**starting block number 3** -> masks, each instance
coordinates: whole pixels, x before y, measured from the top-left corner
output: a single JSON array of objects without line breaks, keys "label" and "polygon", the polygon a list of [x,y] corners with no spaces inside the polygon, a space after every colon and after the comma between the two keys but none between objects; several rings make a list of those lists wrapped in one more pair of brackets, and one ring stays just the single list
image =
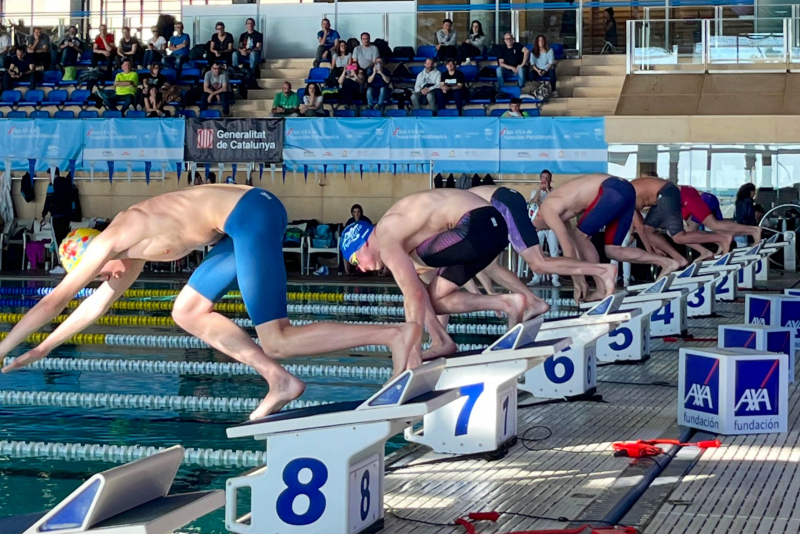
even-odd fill
[{"label": "starting block number 3", "polygon": [[[328,481],[329,475],[327,467],[319,460],[312,458],[298,458],[287,463],[281,476],[286,487],[279,495],[276,504],[277,517],[286,524],[294,526],[306,526],[317,522],[324,515],[327,505],[326,497],[322,490]],[[378,454],[374,455],[351,467],[349,476],[350,510],[349,518],[350,532],[356,532],[377,519],[377,511],[374,505],[379,499],[377,486],[381,483],[378,471],[380,464]]]}]

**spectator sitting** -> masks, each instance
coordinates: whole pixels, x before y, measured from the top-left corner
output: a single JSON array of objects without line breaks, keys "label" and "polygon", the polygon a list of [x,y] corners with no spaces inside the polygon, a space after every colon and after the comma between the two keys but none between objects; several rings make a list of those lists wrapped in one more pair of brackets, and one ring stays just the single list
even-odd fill
[{"label": "spectator sitting", "polygon": [[204,93],[200,101],[200,110],[206,110],[208,106],[217,103],[222,105],[224,117],[230,116],[230,99],[229,78],[227,72],[223,69],[218,61],[213,61],[209,70],[204,77],[203,89]]},{"label": "spectator sitting", "polygon": [[91,65],[94,68],[98,67],[101,62],[105,64],[108,77],[112,73],[115,55],[114,35],[107,32],[107,25],[100,25],[99,32],[94,41],[93,46],[93,51]]},{"label": "spectator sitting", "polygon": [[525,71],[525,66],[529,61],[529,50],[520,43],[516,43],[511,33],[504,34],[504,42],[505,46],[501,46],[498,55],[498,66],[496,70],[497,82],[497,88],[499,92],[504,84],[504,71],[509,70],[515,74],[519,87],[524,86],[526,78]]},{"label": "spectator sitting", "polygon": [[183,33],[184,26],[182,22],[176,22],[174,26],[175,28],[175,34],[169,40],[168,50],[171,54],[164,58],[164,64],[168,66],[172,65],[180,71],[183,65],[188,61],[191,42],[190,35]]},{"label": "spectator sitting", "polygon": [[150,117],[164,116],[164,112],[163,108],[165,103],[164,91],[170,87],[165,77],[161,72],[161,64],[157,63],[153,63],[150,67],[150,72],[144,79],[142,83],[142,93],[143,107]]},{"label": "spectator sitting", "polygon": [[766,213],[764,207],[760,204],[755,204],[753,210],[754,208],[755,217],[758,224],[760,225],[760,223]]},{"label": "spectator sitting", "polygon": [[299,107],[300,115],[307,117],[313,117],[322,116],[323,108],[323,96],[320,88],[315,82],[307,84],[303,98],[303,103]]},{"label": "spectator sitting", "polygon": [[101,93],[101,97],[105,102],[107,109],[117,110],[117,104],[121,103],[122,107],[121,111],[123,115],[129,108],[135,104],[139,81],[137,72],[133,70],[132,62],[130,58],[125,58],[122,63],[122,72],[118,73],[115,78],[113,90],[106,90]]},{"label": "spectator sitting", "polygon": [[543,80],[549,81],[553,92],[552,96],[557,96],[556,91],[556,69],[553,49],[549,47],[546,39],[543,35],[539,35],[536,39],[531,58],[531,69],[532,67],[531,77],[534,81]]},{"label": "spectator sitting", "polygon": [[254,77],[261,60],[261,54],[263,46],[263,35],[259,32],[255,30],[255,20],[249,17],[246,22],[246,31],[240,35],[237,53],[233,54],[233,65],[237,67],[246,56],[249,60],[250,70]]},{"label": "spectator sitting", "polygon": [[332,60],[332,52],[338,49],[338,45],[340,41],[340,34],[335,30],[331,29],[330,20],[324,17],[321,22],[322,26],[322,30],[317,33],[318,45],[315,60],[313,64],[314,68],[319,67],[321,60],[325,58]]},{"label": "spectator sitting", "polygon": [[[368,108],[379,109],[383,111],[389,99],[391,80],[391,73],[383,68],[383,58],[378,58],[375,63],[373,73],[367,79],[367,86],[366,95]],[[377,91],[377,99],[374,97]]]},{"label": "spectator sitting", "polygon": [[464,98],[463,91],[465,83],[465,79],[463,73],[456,69],[455,59],[448,59],[446,65],[447,70],[442,76],[439,86],[440,90],[436,92],[437,104],[438,109],[444,109],[447,103],[451,101],[455,102],[459,115],[461,115],[463,110]]},{"label": "spectator sitting", "polygon": [[153,63],[161,63],[163,60],[167,45],[166,40],[163,36],[159,35],[159,28],[154,26],[151,30],[152,32],[152,37],[147,42],[143,58],[143,66],[149,69]]},{"label": "spectator sitting", "polygon": [[7,31],[4,26],[0,26],[0,69],[6,68],[6,61],[10,58],[13,51],[11,36]]},{"label": "spectator sitting", "polygon": [[364,71],[359,66],[359,64],[354,62],[344,69],[338,80],[340,88],[338,97],[339,103],[344,105],[348,109],[357,101],[361,100],[363,89],[366,81]]},{"label": "spectator sitting", "polygon": [[[371,225],[373,224],[371,220],[367,216],[363,215],[363,207],[359,204],[354,204],[351,208],[351,217],[347,221],[344,226],[346,227],[355,222],[362,221],[370,224]],[[344,268],[345,274],[349,275],[352,272],[356,271],[355,267],[348,261],[344,261]]]},{"label": "spectator sitting", "polygon": [[230,65],[232,61],[234,42],[231,34],[225,31],[225,24],[219,21],[216,25],[216,33],[212,36],[210,40],[208,56],[210,61],[214,61],[223,62]]},{"label": "spectator sitting", "polygon": [[53,62],[62,67],[76,66],[83,52],[83,43],[78,34],[78,30],[76,26],[70,26],[67,33],[59,44],[58,51],[54,50],[52,56]]},{"label": "spectator sitting", "polygon": [[37,67],[41,67],[45,70],[49,70],[51,62],[50,37],[45,33],[43,33],[39,27],[34,27],[32,35],[28,37],[27,44],[27,51],[32,61]]},{"label": "spectator sitting", "polygon": [[441,78],[441,72],[435,68],[435,63],[433,59],[427,58],[424,64],[424,68],[417,76],[414,88],[414,92],[411,96],[411,102],[414,109],[420,109],[420,99],[425,97],[431,110],[436,110],[436,93],[439,89]]},{"label": "spectator sitting", "polygon": [[11,90],[18,82],[30,82],[30,89],[35,89],[36,83],[36,76],[35,65],[27,52],[25,47],[16,47],[15,51],[15,55],[10,57],[6,62],[6,71],[4,75],[4,82],[3,86],[4,90]]},{"label": "spectator sitting", "polygon": [[502,114],[502,118],[526,118],[530,117],[527,111],[521,111],[522,99],[515,97],[510,99],[509,110]]},{"label": "spectator sitting", "polygon": [[463,63],[471,58],[482,56],[484,47],[488,44],[488,38],[483,31],[481,21],[474,20],[472,23],[470,32],[466,41],[459,46],[458,55],[458,62],[459,64]]},{"label": "spectator sitting", "polygon": [[332,55],[332,59],[331,76],[337,79],[343,71],[352,61],[352,54],[347,51],[347,43],[343,40],[339,40],[335,50]]},{"label": "spectator sitting", "polygon": [[136,65],[140,55],[140,45],[139,40],[131,35],[131,31],[129,27],[123,27],[122,31],[123,35],[117,48],[117,61],[118,65],[127,58],[131,60],[132,65]]},{"label": "spectator sitting", "polygon": [[273,102],[272,113],[272,117],[297,117],[300,109],[298,94],[292,91],[292,87],[290,82],[286,81],[282,83],[282,92],[276,94]]},{"label": "spectator sitting", "polygon": [[458,54],[457,32],[452,29],[453,24],[451,19],[444,19],[442,29],[438,30],[436,34],[436,38],[437,60],[440,62],[448,58],[456,58]]},{"label": "spectator sitting", "polygon": [[361,44],[352,51],[352,58],[354,62],[357,62],[360,69],[365,71],[367,76],[371,75],[375,61],[380,55],[377,47],[371,44],[369,33],[365,32],[361,34]]}]

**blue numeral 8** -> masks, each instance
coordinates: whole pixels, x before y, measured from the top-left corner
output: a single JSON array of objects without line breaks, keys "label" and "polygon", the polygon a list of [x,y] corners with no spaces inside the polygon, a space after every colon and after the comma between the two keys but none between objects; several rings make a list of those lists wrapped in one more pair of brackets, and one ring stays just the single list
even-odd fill
[{"label": "blue numeral 8", "polygon": [[369,486],[370,482],[370,474],[367,469],[362,476],[361,483],[360,482],[361,490],[360,517],[363,522],[366,519],[369,513],[371,503],[370,498]]},{"label": "blue numeral 8", "polygon": [[[287,487],[277,498],[277,515],[286,524],[297,526],[302,526],[312,524],[321,518],[325,511],[326,505],[325,495],[319,490],[326,484],[328,477],[328,471],[326,467],[321,461],[310,458],[298,458],[288,463],[284,470],[282,478]],[[304,514],[296,514],[293,509],[294,500],[302,494],[309,499],[309,506]],[[311,480],[305,484],[299,482],[299,472],[304,469],[309,469],[312,474]]]}]

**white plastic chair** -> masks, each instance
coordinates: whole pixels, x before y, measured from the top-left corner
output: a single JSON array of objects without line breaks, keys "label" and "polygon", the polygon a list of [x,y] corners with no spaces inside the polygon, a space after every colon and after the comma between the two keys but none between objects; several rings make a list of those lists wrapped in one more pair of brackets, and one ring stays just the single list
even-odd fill
[{"label": "white plastic chair", "polygon": [[313,242],[311,236],[305,236],[306,246],[307,248],[306,253],[305,274],[310,274],[311,270],[310,263],[312,254],[326,253],[331,254],[335,254],[337,258],[337,270],[339,265],[340,255],[340,238],[338,230],[335,234],[335,247],[331,248],[321,248],[313,247]]},{"label": "white plastic chair", "polygon": [[[295,254],[299,254],[300,258],[301,274],[303,274],[304,267],[306,263],[305,248],[306,242],[304,236],[301,240],[299,247],[283,247],[282,249],[284,253]],[[295,227],[299,228],[304,234],[307,226],[306,222],[301,224],[288,224],[286,228]]]}]

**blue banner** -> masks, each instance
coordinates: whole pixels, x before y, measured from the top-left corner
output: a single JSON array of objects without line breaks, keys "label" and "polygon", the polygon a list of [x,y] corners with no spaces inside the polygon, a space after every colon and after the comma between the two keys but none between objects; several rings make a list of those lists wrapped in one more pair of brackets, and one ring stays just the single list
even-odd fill
[{"label": "blue banner", "polygon": [[497,119],[489,117],[479,118],[393,118],[391,130],[391,155],[393,163],[408,164],[427,164],[433,161],[437,172],[460,173],[497,173],[499,169],[499,124]]},{"label": "blue banner", "polygon": [[36,172],[46,171],[52,166],[56,166],[63,170],[68,169],[70,160],[77,160],[80,167],[83,128],[80,121],[70,121],[51,119],[7,119],[0,121],[0,127],[3,134],[0,144],[0,160],[11,160],[13,170],[29,171],[29,160],[35,160]]},{"label": "blue banner", "polygon": [[184,154],[185,126],[184,119],[133,120],[129,119],[91,119],[83,121],[83,158],[85,167],[93,166],[97,170],[107,170],[107,161],[128,162],[133,164],[133,170],[144,171],[144,162],[182,162]]},{"label": "blue banner", "polygon": [[546,169],[554,173],[575,174],[598,172],[607,172],[607,146],[604,136],[604,118],[541,117],[533,119],[505,118],[500,120],[500,172],[536,174]]},{"label": "blue banner", "polygon": [[306,119],[294,119],[290,118],[285,120],[284,150],[283,154],[284,164],[294,171],[305,165],[328,165],[327,170],[332,171],[341,169],[343,165],[357,165],[387,163],[391,161],[389,134],[390,120],[381,118],[342,118],[333,120],[324,118]]}]

